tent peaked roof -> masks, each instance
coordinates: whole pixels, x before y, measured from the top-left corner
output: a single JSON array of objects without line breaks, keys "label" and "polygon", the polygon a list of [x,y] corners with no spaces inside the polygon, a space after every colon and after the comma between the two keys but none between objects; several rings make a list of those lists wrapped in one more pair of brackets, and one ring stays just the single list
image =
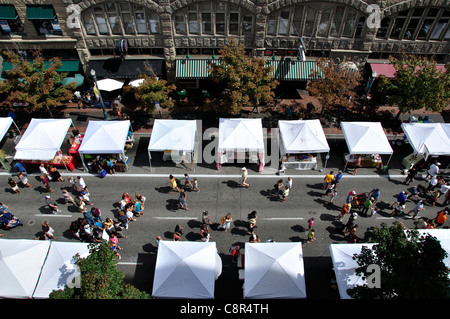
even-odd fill
[{"label": "tent peaked roof", "polygon": [[0,239],[0,297],[7,298],[31,298],[36,287],[36,284],[42,270],[42,266],[49,250],[50,241],[39,241],[15,239]]},{"label": "tent peaked roof", "polygon": [[300,243],[257,243],[259,244],[246,243],[245,248],[245,271],[244,298],[305,298],[306,294],[302,248]]},{"label": "tent peaked roof", "polygon": [[341,122],[341,126],[350,154],[392,154],[393,151],[382,127],[380,122]]},{"label": "tent peaked roof", "polygon": [[148,148],[151,151],[177,150],[182,151],[191,151],[194,149],[195,141],[195,136],[197,128],[197,124],[195,120],[164,120],[156,119],[153,128]]},{"label": "tent peaked roof", "polygon": [[24,134],[15,148],[16,150],[15,159],[36,160],[48,160],[53,159],[56,153],[60,148],[63,141],[72,123],[72,119],[37,119],[33,118],[30,122]]},{"label": "tent peaked roof", "polygon": [[82,143],[79,149],[79,153],[85,153],[110,154],[123,153],[123,152],[130,127],[130,123],[129,119],[124,121],[89,121]]},{"label": "tent peaked roof", "polygon": [[264,145],[262,123],[261,119],[257,118],[229,118],[231,119],[219,118],[219,139],[218,146],[219,150],[242,150],[257,151],[261,152],[264,151]]},{"label": "tent peaked roof", "polygon": [[204,299],[210,299],[214,298],[214,290],[217,262],[216,256],[217,252],[215,243],[193,242],[182,242],[160,241],[158,248],[158,252],[154,279],[152,296],[159,298],[181,298]]},{"label": "tent peaked roof", "polygon": [[444,123],[402,123],[402,128],[406,135],[412,147],[416,153],[424,154],[427,153],[433,155],[450,155],[450,124]]},{"label": "tent peaked roof", "polygon": [[316,120],[283,120],[278,122],[283,146],[286,153],[303,153],[310,152],[315,153],[328,152],[330,149],[324,132],[319,120],[315,119]]}]

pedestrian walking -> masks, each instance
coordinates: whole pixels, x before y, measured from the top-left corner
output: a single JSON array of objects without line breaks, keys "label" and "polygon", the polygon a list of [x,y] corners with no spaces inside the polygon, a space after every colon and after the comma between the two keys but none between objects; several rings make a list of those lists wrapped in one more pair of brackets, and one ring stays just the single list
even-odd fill
[{"label": "pedestrian walking", "polygon": [[178,187],[177,182],[174,176],[173,175],[169,175],[170,189],[168,193],[172,193],[171,192],[176,189],[177,192],[181,192],[180,191]]},{"label": "pedestrian walking", "polygon": [[315,229],[311,229],[311,231],[310,229],[307,235],[307,239],[306,243],[308,243],[308,244],[316,240],[315,235]]},{"label": "pedestrian walking", "polygon": [[311,230],[314,224],[315,220],[314,216],[313,218],[312,216],[308,221],[308,228],[305,230],[307,231]]},{"label": "pedestrian walking", "polygon": [[86,191],[84,192],[89,193],[88,189],[87,188],[86,182],[84,180],[81,176],[77,176],[78,183],[80,186],[80,191]]},{"label": "pedestrian walking", "polygon": [[401,191],[397,197],[396,202],[394,202],[391,206],[391,208],[395,206],[393,205],[399,206],[396,204],[399,204],[401,206],[406,204],[406,201],[408,197],[408,192],[406,191]]},{"label": "pedestrian walking", "polygon": [[30,188],[33,187],[29,184],[27,175],[24,174],[26,173],[20,172],[18,176],[18,180],[25,186]]},{"label": "pedestrian walking", "polygon": [[209,228],[208,228],[207,224],[202,224],[201,227],[200,232],[201,240],[204,242],[209,242],[210,238],[211,240],[212,238],[210,234]]},{"label": "pedestrian walking", "polygon": [[182,231],[183,227],[182,229],[181,225],[177,224],[173,233],[173,241],[180,241],[181,239]]},{"label": "pedestrian walking", "polygon": [[10,177],[8,179],[8,184],[11,188],[13,192],[17,194],[17,193],[21,193],[21,192],[17,184],[13,179],[14,178]]},{"label": "pedestrian walking", "polygon": [[356,175],[357,173],[357,169],[361,167],[361,161],[362,163],[361,155],[357,155],[357,157],[354,163],[354,168],[353,175]]},{"label": "pedestrian walking", "polygon": [[193,190],[198,191],[196,192],[200,192],[200,190],[198,186],[198,182],[197,178],[194,177],[193,180]]},{"label": "pedestrian walking", "polygon": [[431,164],[427,172],[427,174],[425,178],[425,180],[429,180],[433,177],[439,173],[439,166],[442,165],[438,162],[436,162]]},{"label": "pedestrian walking", "polygon": [[369,210],[371,210],[373,203],[374,200],[373,197],[368,197],[364,203],[361,212],[362,215],[367,217],[368,215]]},{"label": "pedestrian walking", "polygon": [[185,180],[184,187],[186,188],[187,185],[189,185],[192,191],[193,187],[194,188],[189,176],[186,172],[184,175],[185,176]]},{"label": "pedestrian walking", "polygon": [[47,169],[46,168],[44,163],[41,163],[39,167],[39,168],[41,175],[45,175],[46,176],[50,179],[51,179],[50,174],[49,174]]},{"label": "pedestrian walking", "polygon": [[62,192],[65,203],[66,204],[68,204],[70,202],[76,206],[78,205],[76,203],[72,196],[68,193],[68,191],[64,189]]},{"label": "pedestrian walking", "polygon": [[329,173],[325,175],[322,187],[324,191],[325,190],[326,190],[328,186],[334,178],[333,171],[330,171]]},{"label": "pedestrian walking", "polygon": [[72,177],[68,177],[68,181],[70,185],[73,192],[78,193],[78,188],[77,188],[75,179]]},{"label": "pedestrian walking", "polygon": [[179,202],[177,207],[177,211],[178,210],[182,208],[186,210],[190,210],[187,207],[186,196],[184,190],[181,190],[180,192],[179,199],[178,197]]},{"label": "pedestrian walking", "polygon": [[218,226],[218,228],[220,228],[224,229],[225,232],[230,229],[231,225],[232,220],[233,221],[232,217],[230,213],[228,213],[228,214],[223,217],[222,217],[221,221],[221,225]]},{"label": "pedestrian walking", "polygon": [[336,189],[340,181],[343,176],[343,171],[341,170],[339,170],[337,174],[334,177],[335,187]]},{"label": "pedestrian walking", "polygon": [[340,213],[337,217],[338,220],[341,221],[342,221],[342,219],[346,214],[350,212],[351,206],[351,204],[349,203],[344,203],[343,205]]},{"label": "pedestrian walking", "polygon": [[330,197],[329,204],[332,204],[333,200],[336,198],[338,193],[337,190],[336,185],[331,191],[329,195]]},{"label": "pedestrian walking", "polygon": [[45,197],[45,201],[47,205],[48,205],[51,210],[53,214],[56,214],[62,211],[59,209],[57,204],[53,201],[49,195],[46,195]]},{"label": "pedestrian walking", "polygon": [[293,183],[293,181],[291,177],[288,177],[286,182],[286,186],[290,189],[292,189]]},{"label": "pedestrian walking", "polygon": [[415,165],[413,164],[411,164],[411,166],[407,173],[407,176],[404,182],[405,185],[409,185],[412,181],[413,182],[417,174],[417,169]]},{"label": "pedestrian walking", "polygon": [[212,225],[208,211],[203,211],[202,216],[202,223],[208,225]]},{"label": "pedestrian walking", "polygon": [[42,228],[43,235],[46,240],[55,239],[57,239],[54,236],[54,230],[47,222],[43,222],[41,225],[41,230]]},{"label": "pedestrian walking", "polygon": [[239,186],[248,187],[249,187],[249,185],[246,181],[248,176],[248,169],[247,171],[246,167],[242,167],[241,172],[242,176],[241,174],[241,185]]},{"label": "pedestrian walking", "polygon": [[424,210],[424,207],[423,200],[419,200],[413,209],[410,210],[406,215],[410,216],[410,213],[414,213],[413,214],[412,218],[415,219],[419,212]]},{"label": "pedestrian walking", "polygon": [[375,206],[379,199],[381,194],[381,192],[379,188],[374,188],[370,193],[369,197],[372,197],[373,199],[373,205]]},{"label": "pedestrian walking", "polygon": [[281,202],[285,202],[287,199],[287,198],[289,195],[290,190],[288,186],[286,185],[283,190],[282,195],[282,197]]},{"label": "pedestrian walking", "polygon": [[42,174],[41,176],[40,174],[40,177],[41,181],[48,192],[51,193],[53,192],[52,188],[50,186],[50,181],[47,175]]}]

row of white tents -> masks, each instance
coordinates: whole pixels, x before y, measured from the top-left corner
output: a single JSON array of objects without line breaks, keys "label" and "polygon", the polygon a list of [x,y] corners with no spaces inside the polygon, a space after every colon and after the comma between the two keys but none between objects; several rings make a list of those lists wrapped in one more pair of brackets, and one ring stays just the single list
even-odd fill
[{"label": "row of white tents", "polygon": [[[32,119],[16,147],[15,159],[34,160],[52,160],[59,149],[72,123],[71,119]],[[171,120],[155,119],[148,148],[150,163],[151,167],[151,151],[189,152],[193,161],[196,148],[199,143],[198,139],[203,135],[198,131],[201,127],[196,120]],[[265,151],[264,134],[261,119],[249,118],[233,118],[229,119],[221,118],[219,124],[217,153],[221,154],[228,151],[255,152],[262,155]],[[281,154],[306,153],[328,153],[330,149],[324,132],[319,120],[280,120],[278,124],[281,139],[280,148]],[[125,144],[131,127],[129,120],[123,121],[89,121],[82,143],[79,149],[79,154],[124,154]],[[392,156],[393,152],[383,128],[379,122],[341,122],[341,126],[350,154],[387,154]],[[429,155],[450,155],[450,124],[442,123],[403,123],[402,128],[415,153]],[[0,122],[0,133],[3,133],[2,138],[9,128],[12,122],[9,120]],[[263,161],[264,155],[258,158]]]},{"label": "row of white tents", "polygon": [[[83,258],[89,255],[88,244],[80,243],[10,239],[0,239],[0,298],[47,298],[53,290],[61,289],[79,275],[74,263],[73,256],[78,253]],[[202,299],[213,299],[215,294],[215,283],[222,272],[222,261],[218,253],[215,242],[167,241],[159,241],[153,284],[152,294],[153,298]],[[247,299],[299,299],[307,297],[305,281],[304,258],[301,243],[286,242],[245,243],[243,287],[243,297]],[[363,244],[331,244],[329,247],[338,289],[341,299],[351,299],[346,290],[365,283],[365,279],[356,274],[357,263],[353,256],[360,253],[363,246],[370,247],[376,244],[361,243]],[[428,230],[418,230],[421,235],[429,234],[437,238],[448,255],[444,261],[446,266],[450,268],[450,229],[430,229]]]}]

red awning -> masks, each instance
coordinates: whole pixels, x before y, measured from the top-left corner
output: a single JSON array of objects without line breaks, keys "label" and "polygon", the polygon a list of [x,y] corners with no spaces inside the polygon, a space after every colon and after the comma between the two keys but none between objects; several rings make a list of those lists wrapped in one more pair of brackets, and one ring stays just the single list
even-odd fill
[{"label": "red awning", "polygon": [[[371,68],[372,72],[376,72],[377,76],[376,75],[377,79],[380,75],[383,75],[388,78],[394,78],[395,76],[396,70],[393,65],[394,64],[384,63],[370,63]],[[444,65],[437,65],[436,68],[444,73],[446,69]]]}]

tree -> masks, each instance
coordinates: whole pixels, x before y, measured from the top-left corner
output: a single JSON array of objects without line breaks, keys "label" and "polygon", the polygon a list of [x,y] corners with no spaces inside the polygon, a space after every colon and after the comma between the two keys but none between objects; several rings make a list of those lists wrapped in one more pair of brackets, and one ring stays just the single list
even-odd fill
[{"label": "tree", "polygon": [[75,257],[75,263],[79,268],[81,276],[81,287],[71,287],[66,286],[63,290],[57,290],[52,292],[49,297],[51,299],[147,299],[151,297],[148,294],[140,291],[131,285],[123,282],[124,274],[117,269],[117,257],[109,245],[105,240],[100,243],[89,245],[90,254],[85,258],[80,258],[79,253]]},{"label": "tree", "polygon": [[338,110],[344,108],[350,109],[354,106],[356,101],[355,96],[356,94],[354,90],[360,83],[362,79],[361,72],[350,67],[354,64],[349,61],[338,63],[332,59],[320,58],[316,61],[320,71],[314,71],[310,74],[317,80],[312,80],[308,83],[307,90],[311,95],[316,97],[322,106],[321,116],[326,112]]},{"label": "tree", "polygon": [[37,50],[33,53],[34,57],[33,61],[28,61],[13,51],[6,51],[2,52],[7,56],[8,61],[12,63],[12,69],[5,72],[7,76],[5,81],[0,82],[0,93],[4,93],[8,94],[6,101],[12,104],[13,102],[26,103],[28,111],[35,111],[44,108],[52,115],[52,110],[56,107],[73,98],[72,92],[75,87],[75,82],[64,86],[61,82],[67,75],[67,73],[57,71],[62,65],[61,60],[56,57],[46,61],[42,56],[41,50]]},{"label": "tree", "polygon": [[447,66],[445,73],[437,69],[437,63],[433,60],[424,57],[409,55],[402,53],[398,59],[390,55],[389,59],[396,71],[394,79],[389,79],[380,74],[380,82],[377,87],[378,91],[387,97],[387,103],[392,106],[396,105],[399,111],[396,117],[398,119],[401,113],[409,113],[412,111],[424,108],[430,111],[441,112],[447,107],[450,101],[450,71]]},{"label": "tree", "polygon": [[443,262],[447,255],[446,251],[442,248],[439,241],[430,235],[420,236],[417,230],[408,230],[405,236],[405,229],[402,223],[397,222],[389,227],[383,222],[380,228],[376,228],[369,234],[370,242],[375,243],[372,248],[364,247],[360,254],[355,254],[353,258],[360,265],[356,270],[357,274],[366,278],[370,277],[371,273],[368,269],[369,265],[378,265],[380,269],[380,288],[370,288],[366,285],[358,286],[347,290],[348,294],[354,299],[423,299],[450,298],[450,270]]},{"label": "tree", "polygon": [[277,86],[279,82],[275,80],[272,74],[273,68],[266,66],[266,62],[263,58],[251,57],[245,54],[245,49],[244,45],[238,45],[234,39],[230,39],[230,42],[222,47],[220,51],[219,63],[209,63],[208,70],[212,75],[214,83],[220,84],[223,88],[222,99],[214,98],[205,104],[218,112],[229,114],[237,114],[241,112],[242,108],[251,102],[256,109],[262,103],[268,103],[272,102],[275,95],[273,91]]},{"label": "tree", "polygon": [[136,99],[146,111],[146,112],[151,113],[155,110],[157,102],[162,108],[166,108],[170,109],[173,108],[174,104],[170,98],[169,100],[169,94],[174,90],[176,90],[176,86],[172,84],[173,85],[167,85],[167,81],[158,78],[154,75],[141,74],[139,78],[144,80],[138,87],[127,86],[124,88],[125,92],[133,93]]}]

